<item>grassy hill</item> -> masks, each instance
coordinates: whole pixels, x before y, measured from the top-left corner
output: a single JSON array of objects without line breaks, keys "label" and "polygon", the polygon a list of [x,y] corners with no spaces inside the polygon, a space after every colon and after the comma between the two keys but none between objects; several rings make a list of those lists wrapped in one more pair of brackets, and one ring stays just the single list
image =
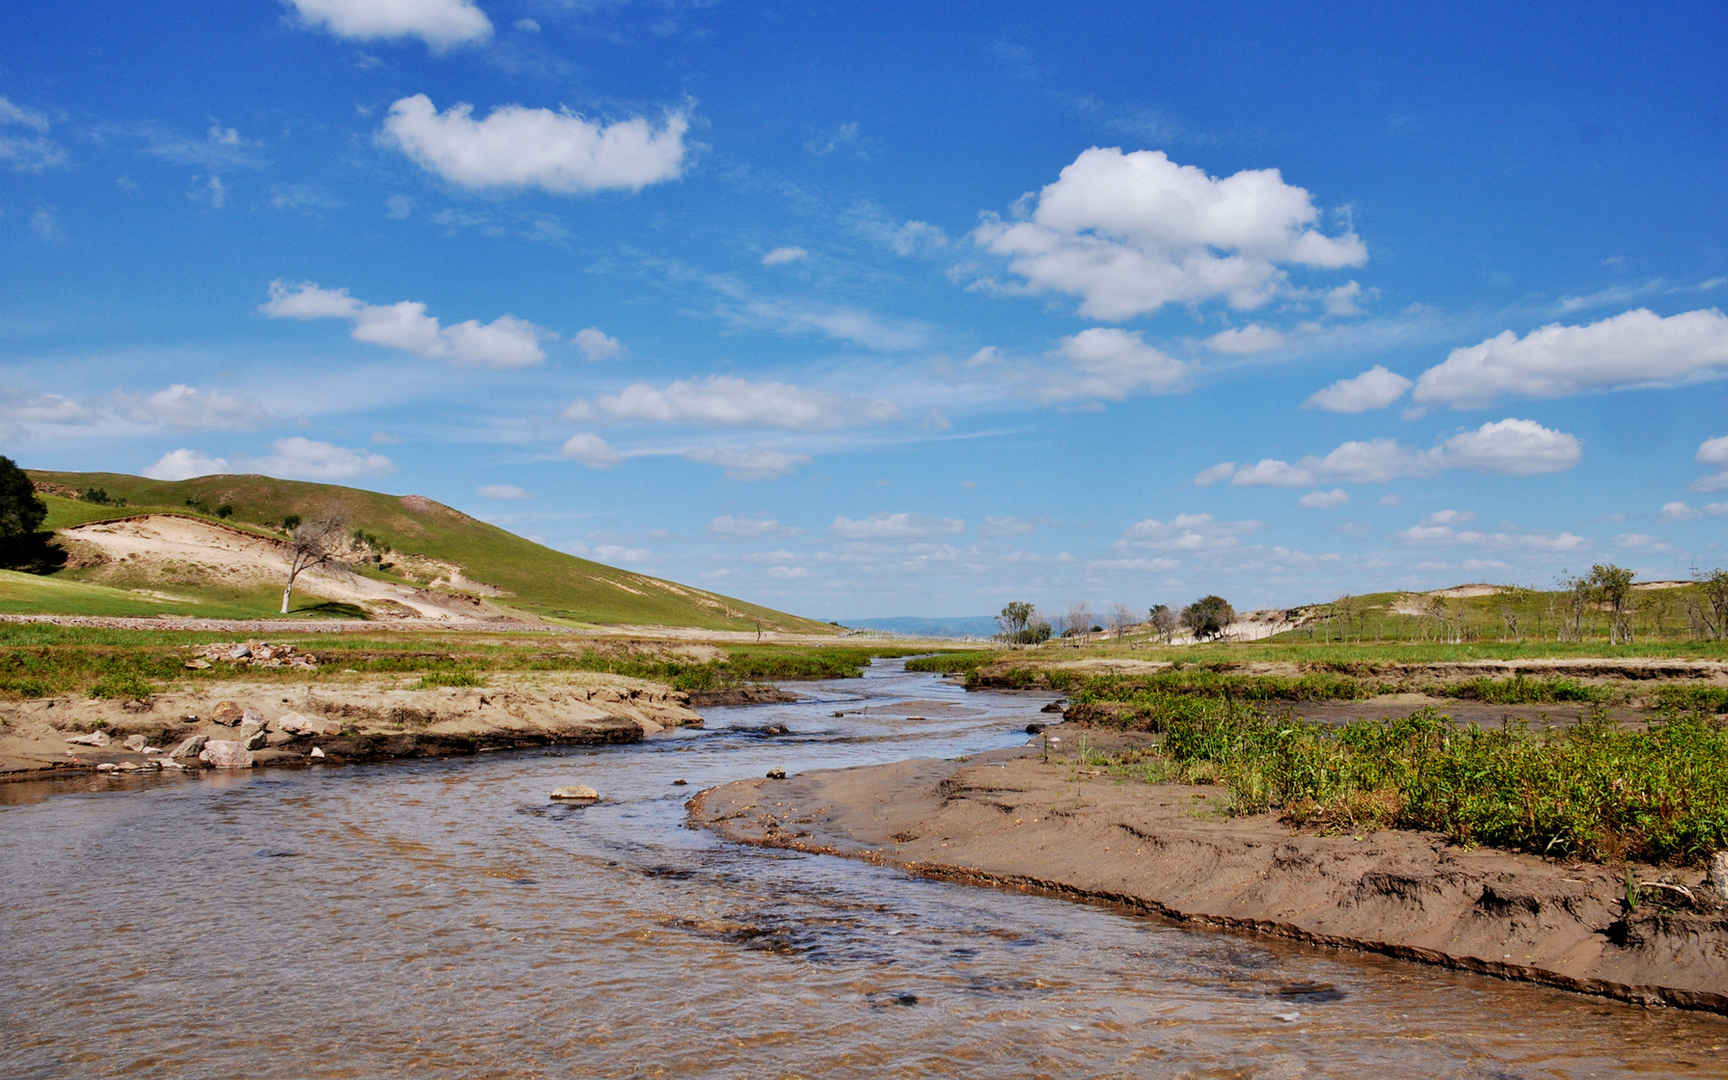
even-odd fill
[{"label": "grassy hill", "polygon": [[[293,514],[306,521],[335,516],[389,552],[384,570],[374,567],[363,572],[424,587],[437,574],[426,568],[434,561],[459,567],[465,579],[498,591],[492,602],[533,615],[583,623],[682,626],[713,629],[773,629],[802,632],[833,631],[830,625],[688,586],[638,574],[555,551],[423,497],[391,495],[334,485],[282,480],[256,475],[217,475],[181,481],[158,481],[124,474],[29,471],[50,513],[45,527],[55,530],[146,513],[170,513],[191,516],[261,535],[281,536],[283,520]],[[0,608],[30,592],[32,603],[53,604],[53,589],[10,582],[0,587]],[[258,599],[227,595],[219,598],[225,616],[243,608],[256,617],[275,613]],[[93,487],[125,505],[95,503],[75,496]],[[71,567],[46,580],[73,585],[83,572]],[[120,598],[104,593],[99,606],[112,607]],[[160,602],[151,602],[150,613],[165,610]]]}]

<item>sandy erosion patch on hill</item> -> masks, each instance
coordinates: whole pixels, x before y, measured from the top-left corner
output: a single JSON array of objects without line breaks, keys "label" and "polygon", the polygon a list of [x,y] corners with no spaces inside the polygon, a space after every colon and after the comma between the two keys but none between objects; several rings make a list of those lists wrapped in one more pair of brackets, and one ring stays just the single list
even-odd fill
[{"label": "sandy erosion patch on hill", "polygon": [[[170,586],[186,579],[245,586],[268,585],[280,587],[286,580],[291,552],[285,543],[194,519],[168,515],[146,515],[135,518],[80,526],[62,531],[82,559],[147,574],[158,584]],[[294,587],[328,600],[370,606],[400,605],[422,618],[442,620],[469,620],[489,612],[475,605],[397,584],[370,579],[338,567],[322,566],[303,572]],[[100,567],[93,576],[107,576]]]}]

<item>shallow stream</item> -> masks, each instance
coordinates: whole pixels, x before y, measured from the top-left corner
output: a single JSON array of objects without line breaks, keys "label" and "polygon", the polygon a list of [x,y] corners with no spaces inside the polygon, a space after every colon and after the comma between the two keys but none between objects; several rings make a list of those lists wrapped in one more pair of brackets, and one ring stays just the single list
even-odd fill
[{"label": "shallow stream", "polygon": [[[973,692],[883,661],[861,679],[794,685],[807,702],[706,710],[709,727],[633,746],[517,752],[395,764],[160,778],[0,785],[0,1077],[746,1077],[1413,1076],[1466,1077],[1722,1076],[1728,1073],[1728,1020],[1644,1009],[1418,966],[1172,926],[1061,901],[931,882],[836,858],[739,848],[684,826],[683,801],[705,786],[765,773],[970,753],[1019,744],[1046,697]],[[571,782],[593,785],[605,800],[587,809],[549,804],[546,792]]]}]

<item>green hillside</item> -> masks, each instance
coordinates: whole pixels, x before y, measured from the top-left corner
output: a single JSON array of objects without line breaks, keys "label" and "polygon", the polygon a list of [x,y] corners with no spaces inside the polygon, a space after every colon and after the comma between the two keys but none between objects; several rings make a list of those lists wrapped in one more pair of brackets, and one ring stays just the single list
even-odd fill
[{"label": "green hillside", "polygon": [[[638,574],[555,551],[433,501],[417,496],[398,496],[333,485],[283,480],[256,475],[217,475],[181,481],[159,481],[121,474],[30,471],[49,512],[46,528],[59,530],[85,523],[155,512],[183,514],[264,535],[280,536],[284,518],[294,514],[306,522],[334,516],[388,550],[387,569],[364,571],[418,586],[416,560],[429,559],[458,566],[468,579],[501,591],[492,602],[536,616],[586,623],[680,626],[715,629],[773,629],[803,632],[832,632],[833,626],[695,588]],[[113,502],[101,505],[75,496],[91,488],[104,490]],[[80,577],[77,567],[55,574],[56,579]],[[273,614],[267,606],[253,615]]]}]

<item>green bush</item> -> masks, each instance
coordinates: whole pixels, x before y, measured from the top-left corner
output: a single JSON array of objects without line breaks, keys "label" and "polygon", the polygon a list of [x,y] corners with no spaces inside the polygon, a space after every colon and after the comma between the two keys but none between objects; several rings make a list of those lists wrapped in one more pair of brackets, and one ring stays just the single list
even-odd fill
[{"label": "green bush", "polygon": [[155,693],[155,687],[147,680],[133,672],[114,672],[101,676],[89,689],[89,695],[96,698],[134,700],[144,700],[149,698]]}]

